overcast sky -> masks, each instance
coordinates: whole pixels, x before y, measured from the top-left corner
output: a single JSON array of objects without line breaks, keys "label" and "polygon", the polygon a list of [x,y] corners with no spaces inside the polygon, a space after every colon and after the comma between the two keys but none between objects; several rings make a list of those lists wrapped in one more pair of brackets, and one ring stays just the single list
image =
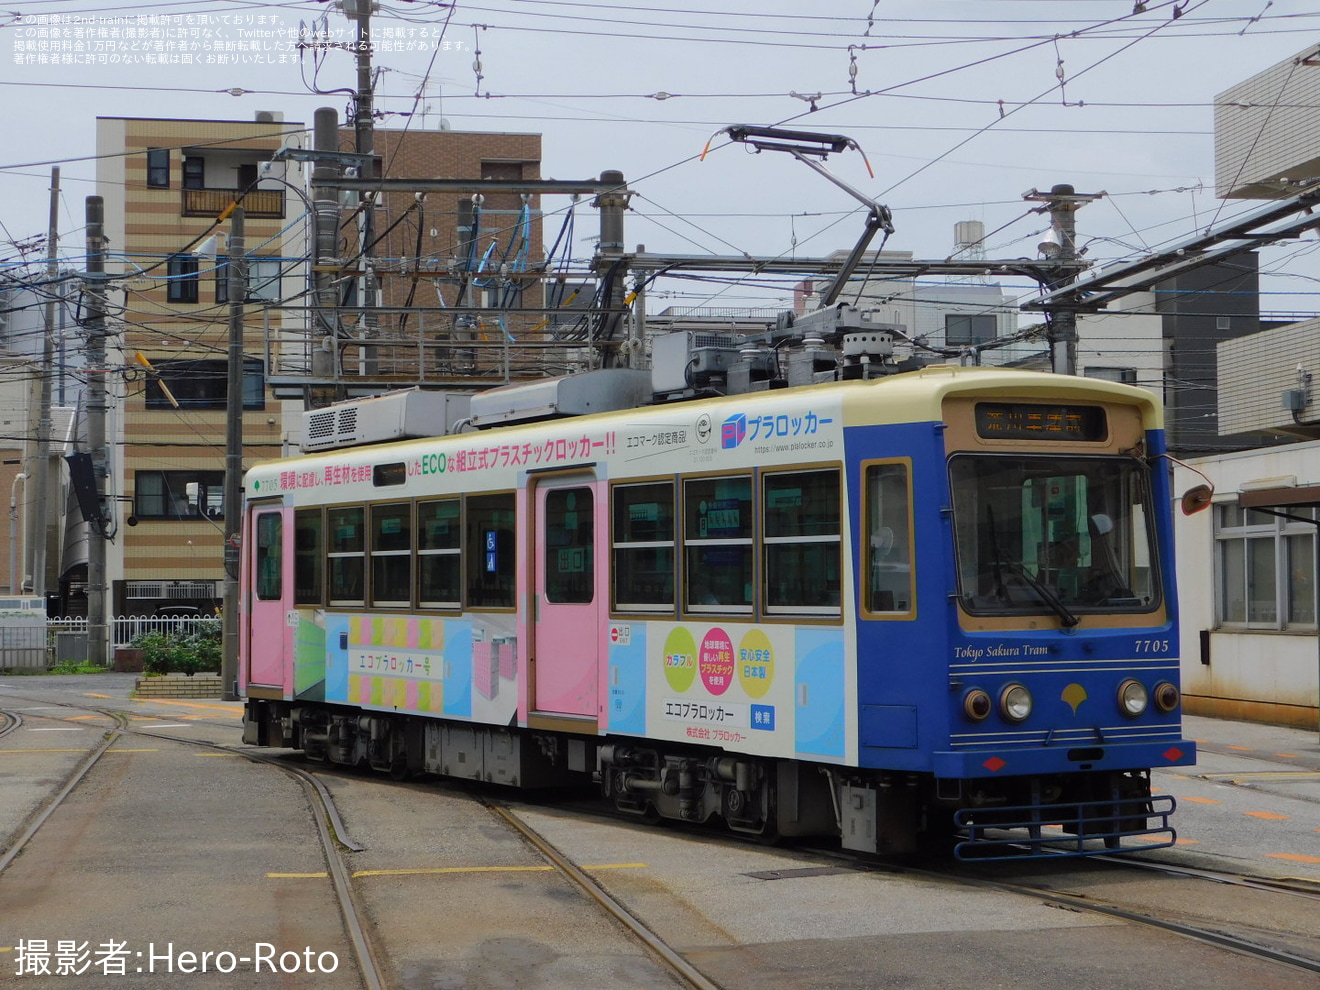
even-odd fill
[{"label": "overcast sky", "polygon": [[[1244,208],[1213,198],[1213,103],[1216,93],[1320,41],[1320,7],[1295,0],[1094,0],[860,0],[656,1],[477,0],[450,4],[385,0],[376,16],[381,126],[469,130],[542,132],[544,176],[579,179],[618,168],[639,193],[627,222],[627,242],[666,252],[822,255],[852,246],[863,224],[854,200],[794,160],[716,143],[704,162],[697,159],[712,133],[732,123],[776,124],[848,135],[859,143],[876,176],[857,153],[834,156],[827,164],[839,175],[892,208],[897,229],[886,247],[936,259],[949,255],[956,221],[983,220],[990,257],[1033,255],[1044,223],[1021,193],[1067,181],[1080,191],[1109,193],[1078,214],[1079,243],[1092,242],[1087,256],[1102,260],[1168,244]],[[100,0],[9,0],[0,19],[0,73],[6,131],[0,180],[0,240],[22,242],[45,231],[50,163],[62,166],[62,248],[71,258],[81,254],[84,197],[92,192],[95,117],[99,115],[249,119],[261,109],[309,122],[318,105],[345,110],[356,76],[352,55],[335,49],[316,60],[294,44],[319,16],[346,41],[352,26],[335,4],[200,0],[116,5]],[[1293,274],[1313,271],[1312,240],[1267,252],[1263,266]],[[1320,308],[1308,296],[1264,299],[1262,309]],[[154,42],[194,61],[161,64]],[[1270,286],[1307,290],[1296,278]],[[719,305],[745,301],[727,290]],[[547,212],[565,204],[546,198]]]}]

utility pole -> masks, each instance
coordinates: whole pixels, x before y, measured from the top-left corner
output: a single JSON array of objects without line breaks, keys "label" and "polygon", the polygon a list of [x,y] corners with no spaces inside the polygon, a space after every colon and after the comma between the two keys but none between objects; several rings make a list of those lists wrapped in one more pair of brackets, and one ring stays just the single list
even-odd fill
[{"label": "utility pole", "polygon": [[104,497],[109,465],[106,437],[107,398],[106,391],[106,361],[104,201],[101,196],[87,196],[85,203],[86,251],[86,320],[88,365],[87,434],[96,497],[94,501],[100,516],[87,519],[89,530],[88,559],[88,660],[93,663],[107,664],[109,659],[106,596],[106,547],[108,522]]},{"label": "utility pole", "polygon": [[[600,266],[598,273],[599,277],[611,276],[609,297],[601,300],[608,313],[601,324],[602,338],[607,334],[611,324],[617,318],[613,312],[622,306],[625,294],[626,262],[624,255],[624,216],[631,194],[622,171],[608,170],[600,173],[600,181],[615,187],[598,194],[595,204],[600,212],[600,235],[597,252]],[[595,367],[595,353],[590,354],[591,366]],[[631,367],[634,359],[629,355],[628,361]]]},{"label": "utility pole", "polygon": [[229,307],[226,410],[226,452],[224,494],[224,528],[225,532],[221,670],[222,698],[227,701],[239,700],[235,690],[238,672],[239,631],[239,544],[243,511],[243,375],[245,298],[247,291],[244,224],[245,212],[242,206],[235,205],[231,208],[227,289]]},{"label": "utility pole", "polygon": [[[1048,252],[1050,259],[1062,263],[1077,262],[1075,211],[1087,203],[1103,197],[1106,193],[1078,194],[1071,184],[1055,184],[1048,194],[1032,189],[1022,198],[1046,204],[1032,211],[1050,214],[1053,240],[1044,242],[1053,245]],[[1052,369],[1055,373],[1075,375],[1077,371],[1077,310],[1064,306],[1051,312],[1047,337],[1050,343]],[[1063,275],[1048,288],[1052,291],[1075,280],[1079,270],[1074,265],[1064,269]]]},{"label": "utility pole", "polygon": [[46,294],[47,298],[44,309],[44,329],[43,358],[39,379],[36,470],[35,479],[35,509],[29,529],[34,535],[32,542],[32,594],[45,600],[48,587],[47,576],[52,517],[55,511],[50,494],[52,415],[52,377],[55,373],[55,321],[58,266],[57,258],[60,169],[52,166],[47,244]]},{"label": "utility pole", "polygon": [[[370,16],[374,0],[352,0],[345,5],[346,12],[353,5],[357,28],[356,54],[357,66],[357,89],[354,118],[356,154],[362,156],[361,179],[374,179],[374,113]],[[359,226],[360,238],[359,261],[359,301],[362,323],[359,334],[364,340],[376,336],[377,316],[375,311],[376,276],[367,253],[374,239],[375,190],[364,190],[359,197]],[[362,350],[365,372],[372,375],[376,365],[373,349],[364,344]]]},{"label": "utility pole", "polygon": [[311,336],[312,347],[311,368],[313,377],[323,379],[340,376],[339,349],[338,290],[335,279],[339,269],[338,254],[338,231],[340,219],[340,203],[335,190],[326,190],[322,183],[339,177],[340,169],[334,157],[338,149],[338,115],[336,109],[321,107],[314,112],[314,161],[311,182],[314,211],[313,261],[314,309],[312,319],[315,331],[321,336]]}]

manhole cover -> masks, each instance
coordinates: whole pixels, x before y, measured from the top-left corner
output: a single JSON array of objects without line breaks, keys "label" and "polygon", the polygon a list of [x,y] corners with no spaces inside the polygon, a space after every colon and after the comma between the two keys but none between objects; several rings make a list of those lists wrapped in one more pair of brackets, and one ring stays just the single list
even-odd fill
[{"label": "manhole cover", "polygon": [[856,872],[850,869],[835,867],[816,867],[809,868],[763,871],[754,872],[743,874],[751,878],[766,880],[790,879],[794,878],[835,875]]}]

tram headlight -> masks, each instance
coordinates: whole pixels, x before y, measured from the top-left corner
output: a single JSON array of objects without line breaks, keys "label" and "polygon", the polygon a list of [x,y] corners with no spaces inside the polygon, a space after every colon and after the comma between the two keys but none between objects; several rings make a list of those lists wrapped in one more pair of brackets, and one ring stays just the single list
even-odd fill
[{"label": "tram headlight", "polygon": [[1033,701],[1030,691],[1024,686],[1013,682],[1002,689],[999,698],[999,710],[1004,719],[1013,723],[1019,723],[1024,721],[1030,716],[1033,706]]},{"label": "tram headlight", "polygon": [[990,696],[984,689],[974,688],[966,692],[963,698],[963,714],[971,721],[978,722],[987,718],[993,709],[993,704]]},{"label": "tram headlight", "polygon": [[1149,698],[1147,690],[1142,683],[1134,679],[1126,679],[1119,686],[1117,696],[1120,707],[1124,714],[1131,717],[1135,717],[1144,713],[1147,709]]},{"label": "tram headlight", "polygon": [[1170,682],[1164,681],[1157,684],[1152,693],[1153,699],[1156,706],[1162,712],[1170,712],[1177,708],[1180,702],[1180,693],[1178,688]]}]

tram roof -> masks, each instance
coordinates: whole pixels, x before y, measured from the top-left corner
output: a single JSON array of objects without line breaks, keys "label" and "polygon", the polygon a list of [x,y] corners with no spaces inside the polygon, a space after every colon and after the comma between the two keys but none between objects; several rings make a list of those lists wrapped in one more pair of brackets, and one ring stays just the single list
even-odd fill
[{"label": "tram roof", "polygon": [[731,410],[752,405],[809,401],[813,395],[841,403],[846,427],[941,421],[945,398],[965,394],[1002,401],[1021,400],[1031,402],[1119,401],[1138,404],[1147,429],[1163,428],[1163,409],[1153,394],[1143,388],[1104,380],[1017,369],[933,365],[919,370],[886,377],[665,403],[609,412],[502,426],[476,432],[317,451],[253,465],[257,467],[336,460],[348,453],[359,457],[374,446],[395,451],[421,445],[433,445],[439,440],[471,441],[475,436],[509,436],[555,429],[572,429],[574,423],[607,424],[672,420],[677,412],[703,407]]}]

